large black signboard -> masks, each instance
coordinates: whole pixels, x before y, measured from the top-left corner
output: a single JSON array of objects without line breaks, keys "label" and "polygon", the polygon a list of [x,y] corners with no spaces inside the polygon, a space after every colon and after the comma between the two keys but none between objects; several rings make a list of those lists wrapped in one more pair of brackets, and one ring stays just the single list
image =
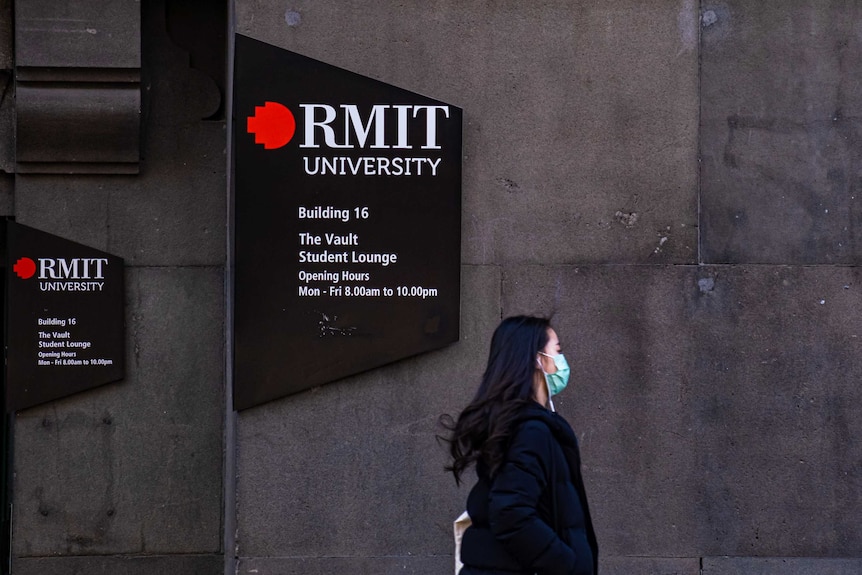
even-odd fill
[{"label": "large black signboard", "polygon": [[7,255],[7,410],[15,411],[121,379],[124,375],[124,272],[121,258],[12,222],[4,222],[6,227]]},{"label": "large black signboard", "polygon": [[235,407],[239,410],[457,341],[459,329],[461,151],[461,109],[243,36],[237,36],[234,85],[235,203]]}]

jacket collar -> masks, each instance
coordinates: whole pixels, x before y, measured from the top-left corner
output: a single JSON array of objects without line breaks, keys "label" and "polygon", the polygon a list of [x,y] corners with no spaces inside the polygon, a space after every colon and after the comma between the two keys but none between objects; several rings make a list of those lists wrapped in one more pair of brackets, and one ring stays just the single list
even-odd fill
[{"label": "jacket collar", "polygon": [[560,444],[567,447],[577,447],[577,440],[574,432],[569,424],[562,416],[547,409],[535,402],[524,407],[518,419],[519,424],[532,420],[536,420],[541,421],[546,424]]}]

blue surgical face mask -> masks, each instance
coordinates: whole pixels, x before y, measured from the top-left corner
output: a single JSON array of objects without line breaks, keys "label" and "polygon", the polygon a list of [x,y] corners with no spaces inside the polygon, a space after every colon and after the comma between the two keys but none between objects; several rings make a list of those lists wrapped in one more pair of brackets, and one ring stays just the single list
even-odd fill
[{"label": "blue surgical face mask", "polygon": [[564,390],[568,383],[570,372],[570,368],[563,354],[559,354],[552,356],[543,352],[539,352],[540,354],[553,359],[556,369],[556,373],[546,373],[542,368],[548,388],[549,396],[553,396],[558,394]]}]

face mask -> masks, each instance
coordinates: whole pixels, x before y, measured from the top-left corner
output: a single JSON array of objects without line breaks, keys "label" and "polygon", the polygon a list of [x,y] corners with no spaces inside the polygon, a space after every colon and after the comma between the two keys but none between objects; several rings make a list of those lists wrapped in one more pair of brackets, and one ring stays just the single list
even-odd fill
[{"label": "face mask", "polygon": [[547,384],[550,397],[556,395],[563,391],[567,385],[570,373],[570,368],[563,354],[559,354],[552,356],[539,351],[540,354],[553,359],[556,367],[556,372],[550,374],[543,371]]}]

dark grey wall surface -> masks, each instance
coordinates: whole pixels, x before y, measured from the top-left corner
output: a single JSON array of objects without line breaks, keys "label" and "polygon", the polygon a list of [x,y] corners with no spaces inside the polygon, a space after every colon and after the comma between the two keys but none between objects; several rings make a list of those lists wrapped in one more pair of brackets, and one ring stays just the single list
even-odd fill
[{"label": "dark grey wall surface", "polygon": [[862,216],[862,166],[859,159],[862,142],[862,86],[858,82],[862,52],[859,23],[862,18],[862,4],[851,2],[831,3],[796,1],[779,4],[748,2],[703,3],[704,21],[702,44],[702,190],[703,260],[712,263],[837,264],[860,264],[862,248],[856,236]]},{"label": "dark grey wall surface", "polygon": [[[162,2],[146,2],[137,18],[143,34],[144,75],[140,174],[129,176],[15,174],[13,213],[17,221],[121,256],[126,262],[126,380],[17,413],[14,429],[14,498],[13,573],[168,574],[212,575],[223,572],[222,525],[224,429],[224,275],[226,234],[225,121],[201,121],[217,109],[220,97],[215,82],[190,66],[189,54],[177,47],[166,32],[165,7]],[[142,36],[132,29],[121,43],[140,42]],[[56,29],[63,22],[43,21],[43,27]],[[111,20],[110,9],[91,16]]]},{"label": "dark grey wall surface", "polygon": [[862,323],[855,311],[862,303],[859,270],[848,268],[746,266],[519,266],[504,275],[503,308],[541,314],[556,310],[557,323],[572,357],[574,387],[556,402],[578,429],[599,537],[609,555],[676,557],[712,555],[755,556],[856,556],[862,544],[856,524],[862,450],[847,434],[862,428],[862,416],[852,406],[862,399],[857,383],[862,371],[858,337]]},{"label": "dark grey wall surface", "polygon": [[[238,550],[240,573],[442,573],[451,570],[451,523],[466,498],[440,470],[444,456],[433,440],[435,416],[461,408],[479,380],[492,328],[500,317],[518,313],[553,314],[573,369],[573,382],[556,403],[578,430],[606,574],[770,573],[784,564],[788,573],[842,573],[859,565],[827,558],[862,556],[858,528],[862,453],[852,438],[862,429],[858,412],[860,279],[854,264],[854,192],[860,176],[855,106],[860,44],[857,7],[848,3],[662,2],[327,2],[236,1],[237,32],[464,107],[464,124],[463,295],[465,338],[450,348],[238,415]],[[403,437],[406,417],[417,436]]]},{"label": "dark grey wall surface", "polygon": [[14,167],[14,83],[13,78],[14,56],[14,32],[11,0],[0,0],[0,203],[0,214],[11,214],[12,206],[6,202],[11,196]]},{"label": "dark grey wall surface", "polygon": [[[195,58],[176,43],[163,1],[142,4],[142,133],[140,174],[116,176],[15,174],[14,137],[0,129],[0,210],[21,222],[127,258],[127,380],[19,413],[15,424],[13,565],[15,574],[223,573],[223,526],[236,526],[237,573],[262,575],[448,573],[452,567],[452,520],[462,510],[469,485],[458,489],[442,469],[446,452],[435,440],[438,416],[465,406],[483,369],[491,332],[502,316],[520,313],[553,314],[573,370],[572,384],[555,402],[578,432],[600,545],[602,575],[850,574],[860,571],[862,466],[860,398],[860,281],[855,233],[862,173],[859,136],[860,8],[854,3],[657,0],[494,2],[409,0],[405,2],[237,0],[235,31],[464,108],[462,340],[450,347],[242,412],[225,443],[224,408],[225,130],[218,82],[194,67]],[[13,126],[12,36],[0,17],[0,127]],[[236,455],[236,469],[223,470],[224,450]],[[223,485],[237,497],[223,509]],[[13,13],[11,2],[0,0],[0,15]]]},{"label": "dark grey wall surface", "polygon": [[825,575],[852,575],[862,571],[862,559],[822,559],[800,558],[764,558],[708,557],[703,560],[703,575],[730,575],[745,574],[768,575],[806,575],[810,574]]},{"label": "dark grey wall surface", "polygon": [[171,556],[156,555],[136,557],[111,557],[89,556],[54,558],[39,558],[21,559],[16,562],[13,572],[17,575],[184,575],[211,575],[223,573],[222,558],[214,555],[192,556]]}]

